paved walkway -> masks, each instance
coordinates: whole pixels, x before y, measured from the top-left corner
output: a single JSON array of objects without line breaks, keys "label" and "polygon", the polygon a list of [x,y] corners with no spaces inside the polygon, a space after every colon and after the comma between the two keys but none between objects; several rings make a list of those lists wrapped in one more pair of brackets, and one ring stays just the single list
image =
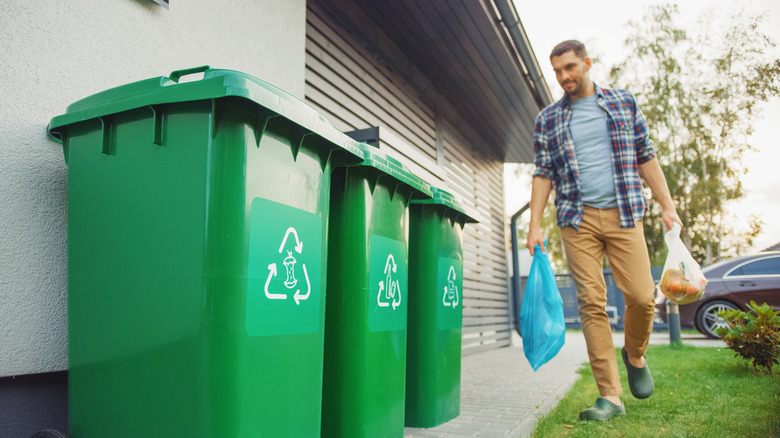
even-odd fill
[{"label": "paved walkway", "polygon": [[[582,363],[587,361],[586,346],[581,332],[567,332],[565,345],[556,357],[534,373],[523,354],[520,338],[515,333],[512,347],[505,348],[465,357],[462,361],[461,414],[458,418],[437,427],[428,429],[405,428],[405,437],[424,438],[462,438],[469,437],[516,438],[530,436],[539,418],[550,412],[571,388],[579,376],[576,372]],[[685,345],[726,347],[722,341],[710,340],[698,335],[682,335]],[[664,344],[669,342],[668,333],[652,333],[650,344]],[[623,333],[614,333],[615,347],[621,347],[623,343]]]}]

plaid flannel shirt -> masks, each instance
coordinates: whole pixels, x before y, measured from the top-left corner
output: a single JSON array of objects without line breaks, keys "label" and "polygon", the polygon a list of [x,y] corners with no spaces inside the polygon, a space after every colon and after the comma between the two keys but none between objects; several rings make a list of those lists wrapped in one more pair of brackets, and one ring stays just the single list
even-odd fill
[{"label": "plaid flannel shirt", "polygon": [[[614,184],[620,216],[620,227],[630,228],[645,215],[646,205],[641,179],[638,172],[638,166],[654,158],[655,150],[648,136],[648,124],[636,102],[634,95],[627,90],[602,88],[595,86],[599,105],[607,114],[607,124],[612,143],[611,152]],[[570,126],[572,112],[568,95],[542,110],[536,118],[534,147],[536,169],[533,176],[543,177],[551,180],[555,189],[555,204],[557,212],[557,222],[559,227],[571,226],[578,230],[584,213],[578,167]]]}]

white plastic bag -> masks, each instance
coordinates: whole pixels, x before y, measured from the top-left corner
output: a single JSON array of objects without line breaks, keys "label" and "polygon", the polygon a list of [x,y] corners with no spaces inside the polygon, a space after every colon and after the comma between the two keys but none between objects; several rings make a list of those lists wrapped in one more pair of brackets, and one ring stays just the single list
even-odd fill
[{"label": "white plastic bag", "polygon": [[681,227],[676,222],[671,229],[665,233],[665,241],[668,248],[668,253],[660,286],[661,292],[671,301],[677,304],[688,304],[701,298],[707,281],[698,264],[692,257],[680,238]]}]

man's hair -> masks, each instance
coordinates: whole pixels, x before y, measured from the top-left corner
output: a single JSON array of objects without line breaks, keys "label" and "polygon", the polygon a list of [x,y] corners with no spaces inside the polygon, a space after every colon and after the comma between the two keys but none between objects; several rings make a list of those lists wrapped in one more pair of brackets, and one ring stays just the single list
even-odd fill
[{"label": "man's hair", "polygon": [[576,40],[568,40],[560,43],[554,47],[550,55],[551,61],[553,57],[560,56],[570,51],[574,51],[575,55],[583,59],[588,57],[587,51],[584,44]]}]

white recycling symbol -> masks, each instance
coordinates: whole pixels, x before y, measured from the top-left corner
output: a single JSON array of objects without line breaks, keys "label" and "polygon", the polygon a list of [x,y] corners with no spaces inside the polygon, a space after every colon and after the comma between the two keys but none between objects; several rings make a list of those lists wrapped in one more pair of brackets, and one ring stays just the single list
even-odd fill
[{"label": "white recycling symbol", "polygon": [[448,274],[447,283],[444,288],[443,301],[443,305],[449,307],[456,308],[459,302],[458,290],[455,285],[456,275],[455,271],[454,266],[450,266]]},{"label": "white recycling symbol", "polygon": [[[286,271],[286,278],[283,284],[286,288],[291,290],[295,288],[299,281],[295,277],[295,266],[297,262],[291,250],[288,250],[282,264]],[[278,272],[276,262],[268,265],[269,274],[264,287],[265,294],[268,299],[280,300],[289,298],[287,293],[273,293],[269,291],[269,287],[273,278],[277,276]],[[294,227],[289,227],[286,232],[279,249],[279,255],[283,253],[288,238],[291,234],[295,237],[296,245],[293,250],[299,254],[302,254],[303,244],[299,239],[297,232]],[[302,268],[306,284],[307,290],[305,294],[301,294],[301,290],[297,289],[294,294],[294,300],[298,306],[302,300],[306,300],[310,297],[311,287],[306,265],[302,263]]]},{"label": "white recycling symbol", "polygon": [[379,282],[379,292],[377,297],[378,307],[390,307],[390,305],[394,311],[401,303],[401,297],[400,282],[397,280],[393,280],[394,275],[397,271],[397,266],[392,254],[389,253],[384,271],[386,278]]}]

